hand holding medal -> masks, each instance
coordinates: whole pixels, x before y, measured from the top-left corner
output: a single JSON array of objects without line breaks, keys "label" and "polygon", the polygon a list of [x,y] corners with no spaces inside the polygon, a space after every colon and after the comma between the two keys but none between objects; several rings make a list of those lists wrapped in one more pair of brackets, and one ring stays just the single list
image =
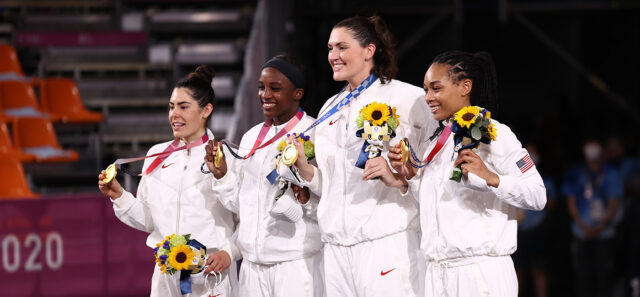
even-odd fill
[{"label": "hand holding medal", "polygon": [[99,174],[98,178],[99,180],[98,185],[101,192],[105,195],[109,197],[114,200],[119,198],[123,194],[123,189],[119,183],[115,178],[117,174],[117,167],[115,164],[111,164],[104,170]]},{"label": "hand holding medal", "polygon": [[404,176],[406,180],[413,178],[417,173],[418,169],[414,167],[409,163],[410,153],[408,143],[408,139],[404,138],[399,143],[394,146],[390,147],[387,156],[393,169]]},{"label": "hand holding medal", "polygon": [[206,153],[205,156],[205,162],[210,171],[213,173],[214,177],[218,179],[223,178],[227,171],[227,166],[225,157],[222,148],[221,144],[216,140],[209,140],[205,148]]}]

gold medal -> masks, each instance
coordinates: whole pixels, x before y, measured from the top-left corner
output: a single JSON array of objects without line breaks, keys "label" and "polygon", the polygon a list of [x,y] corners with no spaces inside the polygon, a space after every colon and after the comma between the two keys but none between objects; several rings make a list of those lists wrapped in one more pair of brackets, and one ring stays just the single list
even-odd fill
[{"label": "gold medal", "polygon": [[406,138],[400,141],[401,147],[401,161],[403,162],[407,162],[410,154],[408,144],[407,145],[408,141]]},{"label": "gold medal", "polygon": [[219,142],[218,144],[215,157],[214,158],[214,165],[217,169],[220,165],[223,157],[224,156],[222,151],[222,147]]},{"label": "gold medal", "polygon": [[282,162],[287,166],[291,166],[296,162],[298,155],[298,151],[296,147],[293,143],[289,143],[291,144],[286,145],[284,149],[282,151]]},{"label": "gold medal", "polygon": [[111,182],[115,177],[117,173],[117,168],[115,164],[115,163],[110,165],[105,169],[106,173],[105,177],[102,181],[106,184]]}]

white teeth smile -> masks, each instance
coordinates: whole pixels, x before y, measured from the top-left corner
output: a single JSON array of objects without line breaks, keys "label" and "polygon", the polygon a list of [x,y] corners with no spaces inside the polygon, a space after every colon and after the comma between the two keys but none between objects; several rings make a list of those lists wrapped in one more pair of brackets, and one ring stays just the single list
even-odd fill
[{"label": "white teeth smile", "polygon": [[431,106],[430,109],[432,113],[433,113],[437,112],[440,108],[440,106]]},{"label": "white teeth smile", "polygon": [[275,103],[263,103],[263,107],[270,108],[275,106]]},{"label": "white teeth smile", "polygon": [[335,65],[334,63],[333,68],[334,69],[332,70],[337,71],[341,70],[344,66],[343,64]]},{"label": "white teeth smile", "polygon": [[184,123],[173,123],[173,126],[176,127],[180,127],[184,126]]}]

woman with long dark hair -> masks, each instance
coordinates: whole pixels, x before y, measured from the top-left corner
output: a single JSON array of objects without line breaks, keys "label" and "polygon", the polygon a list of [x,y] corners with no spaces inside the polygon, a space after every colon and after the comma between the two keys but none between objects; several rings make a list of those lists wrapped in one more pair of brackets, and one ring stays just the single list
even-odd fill
[{"label": "woman with long dark hair", "polygon": [[[413,143],[422,143],[428,131],[435,129],[435,122],[426,110],[422,89],[394,79],[397,72],[395,50],[389,30],[379,16],[366,17],[356,16],[341,21],[334,26],[328,41],[328,61],[333,71],[333,80],[346,82],[344,89],[326,102],[320,112],[319,118],[327,117],[325,121],[318,125],[315,132],[317,167],[308,164],[304,158],[298,158],[295,166],[311,190],[321,195],[318,211],[318,218],[324,247],[326,290],[327,296],[420,296],[422,280],[420,276],[424,263],[418,252],[420,239],[419,234],[418,207],[415,199],[402,196],[408,189],[398,190],[384,186],[397,181],[382,151],[406,137]],[[361,114],[364,109],[378,122],[368,126],[369,132],[360,130]],[[395,121],[393,134],[382,122]],[[371,137],[363,141],[363,134]],[[301,150],[300,142],[293,141]],[[388,143],[380,140],[389,139]]]}]

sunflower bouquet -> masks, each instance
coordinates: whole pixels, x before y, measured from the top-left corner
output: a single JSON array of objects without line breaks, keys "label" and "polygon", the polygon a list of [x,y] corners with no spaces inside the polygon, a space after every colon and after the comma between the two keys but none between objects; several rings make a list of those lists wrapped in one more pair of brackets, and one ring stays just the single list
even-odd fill
[{"label": "sunflower bouquet", "polygon": [[[454,135],[454,151],[459,152],[465,149],[471,149],[475,148],[481,143],[489,144],[492,141],[496,140],[497,135],[495,125],[490,121],[491,113],[487,110],[478,106],[468,106],[461,109],[450,119],[451,125],[451,130]],[[460,183],[462,176],[461,163],[452,172],[450,179]]]},{"label": "sunflower bouquet", "polygon": [[[182,235],[178,235],[172,234],[156,245],[154,249],[155,260],[162,273],[172,275],[179,271],[181,274],[180,278],[182,294],[191,292],[190,274],[196,274],[201,272],[205,269],[206,257],[206,247],[196,240],[190,238],[190,234]],[[184,289],[182,284],[184,281]]]},{"label": "sunflower bouquet", "polygon": [[[304,149],[304,153],[308,161],[309,161],[315,158],[314,143],[310,140],[310,136],[303,134],[291,133],[294,137],[302,142]],[[286,192],[289,187],[289,182],[280,176],[278,176],[275,181],[279,182],[279,189],[278,193],[275,198],[276,202]],[[278,145],[278,154],[276,164],[277,167],[279,167],[280,160],[279,159],[281,156],[283,151],[287,144],[287,140],[291,134],[287,134],[286,138],[281,141]],[[289,167],[294,177],[299,180],[297,175],[292,167]]]},{"label": "sunflower bouquet", "polygon": [[356,164],[356,166],[363,169],[367,160],[380,156],[384,146],[384,142],[388,141],[395,136],[395,130],[398,126],[399,122],[399,117],[396,112],[396,108],[383,103],[374,102],[363,107],[360,111],[356,120],[357,128],[356,136],[365,140]]}]

